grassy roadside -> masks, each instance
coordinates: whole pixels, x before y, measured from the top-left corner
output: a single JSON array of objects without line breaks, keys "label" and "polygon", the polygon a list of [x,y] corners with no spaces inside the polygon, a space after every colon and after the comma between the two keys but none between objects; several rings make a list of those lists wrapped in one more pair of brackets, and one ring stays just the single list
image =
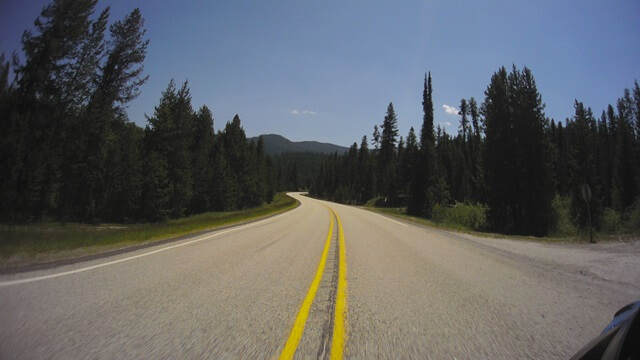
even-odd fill
[{"label": "grassy roadside", "polygon": [[179,237],[221,227],[259,219],[292,209],[299,203],[294,199],[282,193],[276,195],[273,202],[258,208],[231,212],[210,212],[160,223],[136,224],[111,224],[91,225],[75,223],[62,224],[57,222],[25,225],[0,225],[0,268],[13,267],[69,259],[97,254],[127,247]]},{"label": "grassy roadside", "polygon": [[[388,208],[378,207],[374,205],[376,199],[372,199],[362,207],[366,209],[375,212],[418,224],[427,226],[443,230],[467,234],[475,236],[489,238],[510,239],[552,243],[589,243],[589,233],[582,233],[577,236],[565,237],[556,237],[548,236],[542,237],[509,235],[477,231],[458,223],[446,221],[438,223],[428,219],[407,215],[405,208]],[[638,234],[617,234],[613,235],[607,234],[597,233],[593,235],[597,242],[626,241],[635,240],[639,238]]]}]

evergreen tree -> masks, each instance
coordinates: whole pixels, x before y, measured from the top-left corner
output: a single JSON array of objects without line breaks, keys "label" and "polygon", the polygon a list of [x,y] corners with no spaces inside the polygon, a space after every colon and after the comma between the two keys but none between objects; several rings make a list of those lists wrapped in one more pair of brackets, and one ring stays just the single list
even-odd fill
[{"label": "evergreen tree", "polygon": [[231,177],[235,182],[238,195],[235,203],[231,205],[231,210],[240,209],[255,205],[256,200],[255,195],[256,190],[250,178],[251,174],[251,156],[246,136],[241,124],[239,116],[235,115],[232,121],[227,123],[224,130],[221,135],[222,143],[229,168]]},{"label": "evergreen tree", "polygon": [[[154,116],[149,118],[144,140],[146,152],[145,161],[147,156],[153,159],[153,163],[166,168],[166,172],[153,172],[159,175],[166,175],[166,179],[148,182],[153,186],[160,185],[166,186],[169,188],[152,189],[153,193],[162,197],[156,210],[161,214],[160,218],[167,214],[174,218],[183,216],[191,199],[193,183],[191,169],[191,157],[190,153],[192,124],[194,115],[191,105],[191,98],[187,82],[184,83],[180,89],[176,90],[175,84],[172,79],[167,88],[163,93],[159,104],[155,109]],[[158,219],[157,215],[152,218]]]},{"label": "evergreen tree", "polygon": [[[424,80],[422,105],[423,107],[423,118],[420,136],[420,158],[416,175],[418,179],[413,188],[412,195],[413,203],[411,207],[408,211],[413,214],[431,217],[433,207],[438,200],[442,200],[440,197],[443,193],[435,186],[440,176],[437,170],[435,144],[433,102],[432,98],[433,92],[431,75],[429,71]],[[422,183],[422,187],[418,186]]]},{"label": "evergreen tree", "polygon": [[396,175],[396,160],[397,150],[396,146],[398,133],[397,122],[397,117],[392,103],[390,103],[383,123],[381,127],[382,131],[380,143],[380,148],[378,160],[378,169],[380,181],[379,182],[382,195],[389,200],[394,200],[397,192]]},{"label": "evergreen tree", "polygon": [[420,175],[422,173],[420,168],[422,164],[421,159],[421,153],[418,145],[418,141],[413,127],[411,127],[408,135],[404,153],[403,168],[404,169],[403,173],[406,185],[407,201],[407,212],[411,214],[420,213],[424,206],[424,196],[419,196],[424,194],[424,185],[421,181]]},{"label": "evergreen tree", "polygon": [[213,206],[214,197],[212,184],[214,175],[213,158],[214,135],[213,124],[214,120],[211,112],[206,106],[202,106],[194,117],[194,122],[191,137],[192,171],[193,177],[193,193],[189,208],[189,213],[199,213],[212,210]]},{"label": "evergreen tree", "polygon": [[274,195],[274,191],[272,181],[270,160],[266,154],[264,148],[264,139],[261,135],[258,139],[256,146],[256,178],[258,182],[258,193],[260,200],[260,205],[264,202],[271,202]]},{"label": "evergreen tree", "polygon": [[474,97],[471,97],[468,102],[469,114],[471,116],[471,120],[473,129],[473,134],[478,140],[481,136],[482,129],[480,123],[480,115],[477,103]]},{"label": "evergreen tree", "polygon": [[73,117],[73,115],[78,113],[87,103],[92,94],[96,92],[97,74],[106,49],[107,44],[104,38],[105,33],[110,12],[110,7],[104,9],[96,20],[90,22],[90,29],[80,41],[73,54],[74,61],[70,62],[63,72],[61,77],[57,79],[58,86],[61,90],[62,96],[61,100],[58,105],[58,110],[59,116]]},{"label": "evergreen tree", "polygon": [[213,167],[214,175],[212,187],[213,189],[213,210],[218,211],[227,211],[235,209],[239,198],[239,191],[237,183],[234,178],[233,171],[229,164],[224,145],[221,139],[223,134],[220,131],[215,138],[213,158]]},{"label": "evergreen tree", "polygon": [[60,83],[67,83],[69,79],[65,75],[73,73],[73,69],[78,63],[78,55],[82,54],[81,48],[88,36],[91,25],[90,17],[96,6],[97,0],[55,0],[50,4],[45,6],[34,23],[36,35],[29,30],[25,31],[22,38],[22,46],[25,59],[24,64],[16,63],[16,74],[21,95],[28,103],[36,100],[49,105],[60,103],[59,99],[64,97]]},{"label": "evergreen tree", "polygon": [[485,93],[486,98],[483,107],[485,118],[486,145],[485,160],[491,221],[497,229],[510,233],[544,235],[548,231],[553,193],[553,185],[549,165],[550,149],[545,135],[546,121],[543,112],[544,106],[530,70],[525,67],[521,72],[514,67],[509,75],[504,67],[499,69],[492,77],[491,82]]},{"label": "evergreen tree", "polygon": [[377,125],[374,125],[373,135],[372,136],[372,140],[374,147],[375,151],[379,149],[380,141],[380,134],[379,129]]},{"label": "evergreen tree", "polygon": [[155,143],[158,136],[156,137],[153,129],[148,126],[145,129],[143,143],[144,145],[142,154],[143,158],[142,167],[143,177],[141,197],[140,218],[146,221],[159,221],[168,218],[170,214],[170,199],[171,185],[169,181],[168,160],[157,148]]},{"label": "evergreen tree", "polygon": [[14,57],[17,91],[16,102],[8,119],[12,123],[7,126],[15,131],[15,142],[9,150],[9,157],[13,159],[9,175],[7,191],[12,195],[7,199],[12,209],[12,220],[17,221],[40,220],[45,212],[53,210],[56,206],[55,201],[60,181],[60,169],[62,158],[62,143],[60,139],[64,134],[64,123],[62,115],[66,113],[61,100],[68,96],[64,91],[74,89],[82,77],[72,78],[74,67],[82,60],[77,57],[81,54],[82,44],[86,43],[90,33],[91,23],[90,17],[94,10],[97,0],[57,0],[43,8],[41,13],[34,23],[36,32],[25,31],[22,38],[24,62],[20,64],[19,57]]},{"label": "evergreen tree", "polygon": [[596,164],[598,171],[598,176],[601,182],[602,202],[603,207],[611,207],[612,170],[611,161],[613,154],[612,149],[610,146],[611,141],[609,131],[606,112],[603,110],[597,125],[597,130],[598,142],[597,146],[598,150]]},{"label": "evergreen tree", "polygon": [[581,194],[582,186],[588,185],[592,191],[593,197],[590,205],[594,221],[594,225],[598,225],[598,220],[602,210],[601,200],[603,196],[602,185],[598,176],[597,166],[598,152],[598,143],[596,122],[590,108],[586,108],[582,103],[576,100],[574,105],[575,113],[574,117],[568,121],[565,132],[567,139],[568,156],[567,171],[569,175],[568,184],[572,200],[572,211],[574,216],[584,228],[587,224],[587,209]]},{"label": "evergreen tree", "polygon": [[273,198],[275,186],[273,163],[265,153],[262,141],[249,145],[237,118],[230,124],[219,141],[213,135],[213,116],[205,106],[196,115],[191,106],[191,96],[186,82],[179,90],[171,81],[144,130],[129,121],[125,111],[127,103],[137,97],[148,76],[143,76],[143,63],[149,41],[145,39],[144,20],[138,8],[108,27],[109,7],[94,16],[97,0],[55,0],[44,8],[35,23],[35,29],[26,31],[22,38],[23,56],[14,56],[15,81],[9,85],[10,65],[0,55],[0,157],[0,203],[0,220],[16,222],[38,221],[45,215],[52,215],[63,221],[101,222],[157,221],[212,209],[225,210],[259,205]]},{"label": "evergreen tree", "polygon": [[485,92],[485,100],[482,106],[485,122],[485,165],[488,195],[487,199],[490,209],[490,218],[495,228],[502,230],[512,230],[513,224],[513,206],[510,201],[514,195],[514,186],[513,171],[517,170],[514,153],[516,147],[512,133],[513,126],[509,106],[507,70],[503,67],[492,75],[490,84]]},{"label": "evergreen tree", "polygon": [[556,179],[557,189],[558,194],[563,196],[568,194],[568,190],[567,185],[569,176],[567,172],[568,154],[567,147],[564,134],[564,127],[562,122],[559,122],[558,124],[556,140],[555,139],[557,150],[557,163],[556,167],[557,171]]},{"label": "evergreen tree", "polygon": [[619,99],[617,103],[618,115],[616,119],[615,132],[616,145],[615,150],[615,155],[613,161],[613,179],[612,202],[614,209],[621,212],[632,204],[637,195],[637,178],[635,173],[638,166],[635,154],[634,113],[634,109],[635,105],[632,99],[629,89],[625,89],[623,97]]},{"label": "evergreen tree", "polygon": [[468,119],[469,111],[468,104],[466,99],[461,99],[460,104],[460,109],[459,114],[461,117],[458,137],[456,139],[456,146],[457,150],[456,154],[457,158],[456,162],[457,166],[456,173],[457,173],[456,177],[459,183],[457,199],[467,202],[471,200],[473,196],[472,181],[472,172],[470,147],[473,142],[473,138],[471,130],[471,126]]},{"label": "evergreen tree", "polygon": [[[123,179],[113,179],[114,174],[119,174],[114,167],[120,166],[111,159],[122,148],[118,136],[124,122],[128,121],[124,112],[124,106],[138,95],[138,90],[148,77],[140,77],[148,41],[142,39],[145,33],[143,26],[144,22],[137,8],[123,20],[115,22],[110,28],[110,38],[106,62],[99,69],[95,68],[96,60],[103,50],[91,54],[88,64],[93,65],[95,88],[89,98],[87,106],[74,123],[67,127],[71,139],[66,143],[65,154],[65,162],[62,169],[64,182],[61,193],[62,217],[87,221],[104,220],[108,209],[107,204],[114,201],[107,198],[107,194],[119,193],[119,189],[110,189],[111,184],[121,184]],[[98,46],[94,43],[103,39],[99,32],[104,30],[108,13],[107,9],[94,24],[94,31],[99,33],[92,35],[84,46]],[[83,74],[90,71],[86,69],[75,73]],[[78,152],[78,146],[84,151]],[[70,208],[75,209],[75,216]]]},{"label": "evergreen tree", "polygon": [[110,26],[111,39],[106,62],[101,68],[101,72],[98,81],[98,90],[96,96],[100,98],[94,100],[94,106],[97,101],[113,106],[122,106],[139,96],[139,88],[148,80],[148,76],[142,76],[144,69],[143,62],[146,56],[146,52],[149,41],[143,38],[146,32],[143,19],[140,10],[136,8],[122,20],[116,22]]},{"label": "evergreen tree", "polygon": [[480,115],[477,103],[475,99],[471,97],[468,102],[469,114],[471,118],[473,133],[469,138],[469,164],[471,188],[471,199],[475,202],[484,202],[484,175],[482,158],[483,150],[482,128],[480,122],[481,122]]},{"label": "evergreen tree", "polygon": [[103,210],[100,216],[104,221],[115,222],[131,222],[139,220],[143,181],[146,173],[143,173],[142,150],[144,131],[134,123],[122,121],[117,121],[113,126],[114,144],[110,148],[105,166],[109,170],[106,174]]},{"label": "evergreen tree", "polygon": [[356,189],[358,192],[357,199],[359,203],[364,203],[370,199],[373,195],[373,171],[371,161],[370,150],[369,152],[367,137],[363,135],[358,153]]},{"label": "evergreen tree", "polygon": [[466,142],[470,133],[470,126],[468,118],[469,112],[467,104],[467,100],[463,98],[460,101],[460,109],[458,113],[461,117],[459,131],[462,136],[464,141]]}]

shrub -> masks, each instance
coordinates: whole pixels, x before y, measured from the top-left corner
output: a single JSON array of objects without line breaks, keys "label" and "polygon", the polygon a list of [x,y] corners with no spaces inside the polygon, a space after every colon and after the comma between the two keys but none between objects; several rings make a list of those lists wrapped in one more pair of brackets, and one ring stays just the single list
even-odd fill
[{"label": "shrub", "polygon": [[436,224],[440,224],[447,220],[447,215],[448,209],[439,204],[435,204],[432,210],[432,219]]},{"label": "shrub", "polygon": [[474,230],[480,230],[486,228],[487,224],[487,206],[477,204],[475,205],[463,203],[460,203],[449,210],[448,220]]},{"label": "shrub", "polygon": [[557,195],[552,202],[552,208],[550,234],[553,236],[564,237],[576,236],[578,233],[578,229],[574,224],[571,218],[571,198]]},{"label": "shrub", "polygon": [[605,208],[602,215],[601,226],[602,230],[608,233],[616,233],[620,231],[622,223],[620,214],[614,210],[610,208]]},{"label": "shrub", "polygon": [[632,206],[625,211],[624,227],[628,230],[635,232],[640,232],[640,199],[637,199]]}]

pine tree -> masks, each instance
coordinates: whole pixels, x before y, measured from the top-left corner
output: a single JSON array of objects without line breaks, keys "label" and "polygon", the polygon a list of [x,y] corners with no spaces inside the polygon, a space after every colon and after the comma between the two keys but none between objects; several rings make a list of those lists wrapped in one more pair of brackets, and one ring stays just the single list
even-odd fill
[{"label": "pine tree", "polygon": [[396,148],[398,132],[397,123],[397,117],[392,103],[390,103],[383,123],[381,127],[382,131],[380,143],[380,148],[378,161],[379,163],[378,169],[381,187],[380,188],[382,195],[389,200],[394,200],[397,192],[396,163],[397,148]]},{"label": "pine tree", "polygon": [[479,203],[484,201],[484,190],[485,186],[484,181],[484,175],[482,159],[483,147],[482,131],[480,115],[477,103],[475,99],[471,97],[468,102],[469,114],[471,118],[473,133],[469,138],[469,162],[471,189],[471,199],[475,202]]},{"label": "pine tree", "polygon": [[485,161],[491,222],[496,228],[505,232],[521,234],[544,235],[548,230],[550,222],[551,203],[553,195],[553,184],[549,167],[551,151],[545,134],[546,122],[543,111],[544,106],[530,70],[525,67],[521,72],[514,67],[508,76],[504,67],[493,74],[490,84],[485,92],[484,106],[486,140]]},{"label": "pine tree", "polygon": [[503,231],[511,229],[513,220],[511,199],[514,195],[512,173],[517,169],[513,152],[517,145],[513,142],[511,116],[509,106],[508,82],[506,69],[502,67],[492,75],[490,84],[485,92],[485,100],[482,106],[485,122],[485,165],[488,195],[488,204],[490,208],[490,217],[494,227]]},{"label": "pine tree", "polygon": [[467,100],[463,98],[460,101],[460,109],[458,113],[461,117],[459,131],[462,136],[464,141],[466,142],[470,133],[470,126],[468,118],[469,112],[467,104]]},{"label": "pine tree", "polygon": [[55,0],[50,4],[45,6],[34,23],[36,30],[35,36],[30,30],[25,31],[22,38],[22,44],[25,60],[24,64],[16,64],[16,74],[18,78],[18,87],[23,98],[28,102],[36,100],[49,104],[59,104],[61,99],[64,95],[59,84],[67,81],[65,74],[69,74],[77,63],[77,57],[81,53],[80,49],[89,34],[91,23],[90,17],[96,6],[98,0]]},{"label": "pine tree", "polygon": [[468,119],[469,111],[468,104],[466,99],[461,99],[459,115],[461,116],[459,131],[459,135],[456,139],[456,146],[457,150],[456,154],[457,174],[456,178],[459,184],[457,194],[458,194],[457,199],[466,202],[471,200],[473,195],[472,182],[472,172],[473,168],[470,164],[470,147],[473,141],[473,137],[471,131],[471,126]]},{"label": "pine tree", "polygon": [[259,136],[256,146],[256,170],[255,174],[258,184],[258,193],[260,204],[272,201],[274,191],[273,191],[270,179],[271,179],[268,157],[265,153],[264,146],[264,137]]},{"label": "pine tree", "polygon": [[215,138],[213,160],[213,166],[214,176],[212,185],[213,191],[213,210],[218,211],[227,211],[235,209],[239,200],[239,192],[238,185],[233,176],[233,171],[230,166],[226,155],[226,151],[222,139],[222,132],[218,132]]},{"label": "pine tree", "polygon": [[589,185],[593,195],[590,206],[594,225],[598,225],[598,220],[602,210],[601,200],[603,196],[603,187],[597,172],[598,143],[596,122],[590,108],[585,108],[584,104],[576,100],[574,104],[575,114],[567,123],[565,131],[568,151],[567,161],[568,185],[572,200],[572,211],[574,216],[584,228],[587,224],[587,210],[581,194],[582,186]]},{"label": "pine tree", "polygon": [[377,125],[374,125],[373,135],[372,136],[372,140],[374,147],[375,151],[379,149],[380,141],[380,134],[379,129]]},{"label": "pine tree", "polygon": [[145,144],[145,162],[147,156],[154,159],[154,163],[166,168],[166,173],[162,171],[154,173],[168,177],[149,182],[152,186],[160,185],[169,187],[153,190],[153,193],[163,198],[159,200],[157,211],[161,214],[160,218],[167,214],[174,218],[178,218],[184,215],[192,195],[192,167],[191,162],[192,158],[190,153],[192,124],[194,115],[191,105],[191,96],[186,81],[179,90],[176,90],[175,84],[172,79],[167,88],[163,93],[159,104],[155,109],[153,117],[149,118],[144,140]]},{"label": "pine tree", "polygon": [[356,189],[358,192],[358,199],[359,203],[364,203],[370,199],[373,195],[373,171],[371,162],[370,151],[369,152],[367,137],[363,135],[358,153]]},{"label": "pine tree", "polygon": [[80,41],[72,56],[75,60],[70,62],[57,80],[58,86],[61,89],[62,97],[58,105],[58,111],[60,115],[70,117],[79,112],[87,103],[92,94],[96,91],[97,75],[107,44],[104,37],[110,12],[110,7],[106,7],[101,13],[98,18],[90,23],[90,29]]},{"label": "pine tree", "polygon": [[420,214],[424,206],[424,196],[419,196],[424,194],[424,185],[421,181],[420,175],[421,157],[421,153],[418,145],[418,141],[413,127],[411,126],[407,139],[403,163],[405,183],[407,187],[406,191],[407,195],[407,212],[410,214]]},{"label": "pine tree", "polygon": [[629,89],[625,89],[623,97],[619,99],[617,103],[618,115],[616,119],[615,132],[615,154],[613,160],[613,183],[612,200],[613,208],[619,212],[623,211],[632,204],[637,195],[637,177],[635,173],[638,166],[635,155],[634,114],[634,105]]},{"label": "pine tree", "polygon": [[104,221],[113,222],[131,222],[139,220],[143,181],[146,173],[143,173],[142,150],[142,144],[145,131],[132,122],[119,121],[114,123],[113,132],[115,141],[107,157],[108,160],[105,167],[110,170],[105,173],[106,179],[103,210],[100,216]]},{"label": "pine tree", "polygon": [[168,218],[170,214],[170,199],[171,185],[169,181],[168,161],[166,157],[158,150],[156,145],[157,137],[153,129],[148,126],[146,126],[143,142],[144,145],[142,155],[143,159],[142,166],[142,171],[144,175],[142,186],[140,211],[139,218],[148,221],[160,221]]},{"label": "pine tree", "polygon": [[410,212],[419,215],[423,215],[427,217],[431,217],[433,207],[443,193],[435,186],[440,176],[437,170],[435,144],[433,102],[432,98],[433,92],[431,75],[429,71],[424,80],[422,105],[423,107],[423,118],[420,136],[420,157],[417,171],[418,183],[422,185],[421,189],[417,183],[412,193],[413,203],[420,208],[412,208]]},{"label": "pine tree", "polygon": [[[138,90],[148,77],[141,77],[142,67],[148,42],[142,39],[145,33],[143,26],[144,22],[137,8],[123,20],[115,22],[110,28],[110,38],[106,62],[98,69],[96,62],[103,50],[89,54],[87,62],[92,68],[95,88],[90,96],[84,96],[89,99],[86,107],[74,123],[68,127],[68,132],[72,137],[66,144],[63,171],[64,184],[61,193],[61,199],[64,217],[88,221],[103,219],[108,211],[108,204],[114,200],[108,200],[106,194],[118,193],[120,190],[108,188],[113,184],[122,184],[122,179],[113,179],[118,164],[113,162],[111,158],[120,151],[121,145],[117,136],[124,123],[128,121],[124,112],[124,106],[138,95]],[[82,48],[97,46],[96,42],[102,40],[100,32],[105,30],[108,8],[94,24],[94,33]],[[82,75],[90,70],[79,68],[75,73]],[[84,151],[78,152],[78,147]]]},{"label": "pine tree", "polygon": [[206,106],[202,106],[197,113],[194,118],[193,128],[191,134],[191,144],[190,152],[192,156],[193,192],[189,208],[190,213],[199,213],[212,210],[214,197],[212,185],[214,176],[213,169],[213,156],[214,134],[213,125],[214,121],[212,113]]},{"label": "pine tree", "polygon": [[221,135],[222,139],[222,144],[230,171],[231,177],[235,182],[238,193],[235,205],[234,203],[231,209],[241,209],[255,202],[254,194],[256,190],[251,182],[251,156],[246,136],[241,124],[240,117],[236,114],[231,122],[227,123],[224,130]]},{"label": "pine tree", "polygon": [[598,141],[598,152],[596,161],[596,165],[598,169],[598,176],[600,179],[602,186],[602,203],[603,207],[611,207],[612,170],[611,161],[613,154],[612,149],[610,146],[611,141],[609,131],[606,112],[603,110],[597,125],[598,127],[597,131]]},{"label": "pine tree", "polygon": [[61,138],[64,134],[64,115],[63,99],[69,95],[64,92],[72,90],[80,82],[73,79],[74,67],[81,61],[78,57],[90,33],[91,23],[90,17],[94,10],[97,0],[57,0],[43,8],[42,12],[35,22],[35,34],[30,31],[25,31],[22,38],[22,44],[24,63],[20,62],[18,57],[13,57],[17,81],[16,103],[8,120],[13,123],[7,127],[15,130],[16,141],[9,150],[9,157],[16,159],[8,173],[11,178],[6,183],[11,184],[7,191],[12,194],[9,199],[14,221],[40,220],[45,212],[52,211],[56,206],[55,201],[60,183],[60,168],[63,156]]},{"label": "pine tree", "polygon": [[110,106],[122,106],[139,96],[139,88],[148,80],[148,76],[142,76],[144,69],[143,62],[145,58],[149,40],[144,39],[145,32],[144,23],[140,10],[136,8],[122,20],[116,22],[110,26],[111,39],[106,62],[101,68],[101,72],[98,81],[97,101],[104,103]]}]

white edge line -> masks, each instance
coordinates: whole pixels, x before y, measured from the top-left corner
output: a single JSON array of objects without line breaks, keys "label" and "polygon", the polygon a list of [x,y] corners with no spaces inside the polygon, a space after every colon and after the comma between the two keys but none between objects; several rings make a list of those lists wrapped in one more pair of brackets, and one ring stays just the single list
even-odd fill
[{"label": "white edge line", "polygon": [[409,225],[402,223],[381,215],[369,210],[366,210],[371,214],[381,218],[399,225],[406,227]]},{"label": "white edge line", "polygon": [[226,230],[214,233],[197,239],[158,249],[145,253],[132,256],[125,258],[107,262],[82,268],[54,274],[45,275],[36,277],[0,282],[0,287],[23,284],[38,281],[50,279],[64,276],[87,271],[139,258],[176,248],[203,241],[211,238],[262,224],[273,220],[290,212],[286,212],[273,217]]}]

